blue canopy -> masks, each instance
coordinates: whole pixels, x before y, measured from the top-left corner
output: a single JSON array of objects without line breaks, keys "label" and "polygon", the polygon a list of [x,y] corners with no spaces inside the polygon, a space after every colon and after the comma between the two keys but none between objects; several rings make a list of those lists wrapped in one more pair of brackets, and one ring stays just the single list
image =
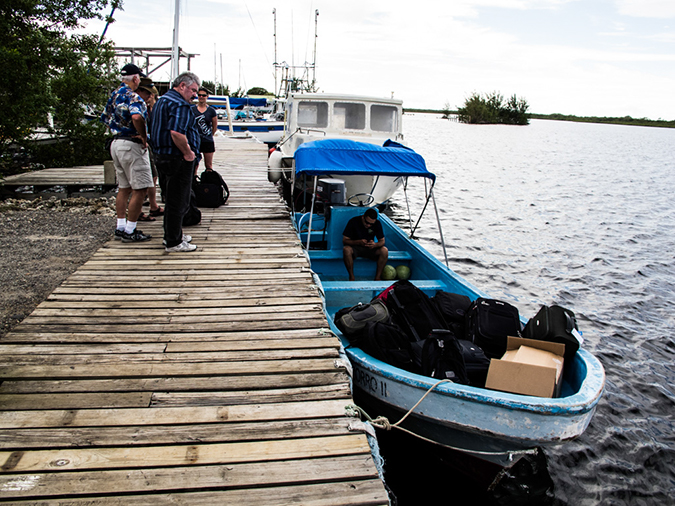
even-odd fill
[{"label": "blue canopy", "polygon": [[[235,109],[239,109],[245,106],[254,107],[266,107],[268,104],[266,98],[233,97],[229,97],[230,108]],[[209,99],[212,105],[217,108],[220,107],[220,104],[215,104],[214,102],[222,101],[223,108],[226,104],[225,103],[226,96],[212,95]]]},{"label": "blue canopy", "polygon": [[301,144],[294,153],[296,174],[317,175],[358,175],[411,176],[427,177],[435,182],[435,175],[427,170],[423,157],[411,149],[390,140],[386,141],[383,146],[344,139],[326,139]]}]

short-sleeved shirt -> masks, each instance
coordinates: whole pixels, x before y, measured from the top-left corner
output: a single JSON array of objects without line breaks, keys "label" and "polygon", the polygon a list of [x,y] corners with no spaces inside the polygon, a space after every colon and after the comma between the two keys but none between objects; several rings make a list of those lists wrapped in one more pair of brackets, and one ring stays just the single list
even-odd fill
[{"label": "short-sleeved shirt", "polygon": [[356,216],[349,220],[344,230],[343,235],[353,240],[363,239],[372,240],[376,237],[381,240],[384,236],[382,225],[380,221],[376,220],[371,226],[367,227],[363,224],[362,216]]},{"label": "short-sleeved shirt", "polygon": [[147,124],[147,106],[140,96],[133,91],[126,83],[121,83],[121,85],[113,92],[106,105],[106,107],[100,118],[103,123],[107,125],[114,134],[125,137],[131,137],[139,134],[133,124],[132,116],[139,113]]},{"label": "short-sleeved shirt", "polygon": [[202,140],[213,141],[213,135],[214,133],[212,129],[213,123],[213,118],[217,117],[217,112],[213,107],[209,106],[207,108],[203,113],[199,111],[196,104],[191,106],[194,114],[199,132]]},{"label": "short-sleeved shirt", "polygon": [[176,90],[172,89],[159,98],[152,111],[151,134],[151,141],[155,154],[180,156],[182,154],[171,138],[171,130],[186,136],[191,149],[199,158],[200,138],[194,115],[191,110],[191,106]]}]

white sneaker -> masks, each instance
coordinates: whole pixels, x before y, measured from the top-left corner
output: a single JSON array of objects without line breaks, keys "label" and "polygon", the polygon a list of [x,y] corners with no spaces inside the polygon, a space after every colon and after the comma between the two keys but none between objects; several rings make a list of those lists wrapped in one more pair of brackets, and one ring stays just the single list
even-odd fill
[{"label": "white sneaker", "polygon": [[[182,237],[182,241],[185,242],[190,243],[192,240],[192,236],[185,234],[183,234]],[[163,239],[162,243],[165,247],[166,245],[166,240]],[[117,237],[116,235],[115,239],[117,239]],[[116,234],[117,236],[117,232]]]},{"label": "white sneaker", "polygon": [[173,247],[165,247],[165,251],[170,253],[171,252],[189,252],[193,251],[197,249],[197,246],[189,243],[185,241],[184,241],[179,244]]}]

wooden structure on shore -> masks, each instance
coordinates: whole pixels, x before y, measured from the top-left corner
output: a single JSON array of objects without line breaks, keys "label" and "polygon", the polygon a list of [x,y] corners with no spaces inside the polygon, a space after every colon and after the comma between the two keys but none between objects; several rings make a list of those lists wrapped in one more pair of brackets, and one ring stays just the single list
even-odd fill
[{"label": "wooden structure on shore", "polygon": [[29,187],[31,193],[17,194],[17,196],[36,196],[41,192],[52,190],[56,187],[64,189],[60,193],[66,193],[69,197],[83,189],[98,188],[104,193],[116,187],[114,167],[111,160],[104,165],[71,167],[67,168],[50,168],[8,176],[0,181],[5,193],[10,194],[22,188]]},{"label": "wooden structure on shore", "polygon": [[338,353],[338,342],[328,328],[307,262],[274,186],[266,181],[266,146],[250,141],[218,139],[215,167],[225,176],[231,191],[230,201],[216,210],[203,209],[202,224],[186,229],[199,249],[193,253],[166,254],[162,245],[162,221],[141,224],[142,231],[153,234],[153,240],[138,245],[109,241],[47,298],[32,314],[0,341],[0,500],[20,504],[204,504],[300,504],[309,505],[388,504],[388,497],[375,466],[365,434],[348,430],[356,420],[345,415],[345,407],[352,402],[347,375]]}]

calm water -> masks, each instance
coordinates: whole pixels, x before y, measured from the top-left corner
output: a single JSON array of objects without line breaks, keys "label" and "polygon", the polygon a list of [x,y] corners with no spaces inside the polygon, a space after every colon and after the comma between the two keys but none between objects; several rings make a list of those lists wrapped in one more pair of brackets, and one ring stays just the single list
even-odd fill
[{"label": "calm water", "polygon": [[[536,484],[515,481],[518,492],[500,500],[504,505],[522,502],[580,505],[603,504],[674,504],[675,500],[675,191],[675,130],[534,120],[528,127],[464,125],[423,114],[404,116],[406,143],[425,157],[429,169],[437,175],[436,196],[451,268],[491,296],[514,304],[526,318],[533,316],[541,305],[555,303],[574,310],[585,338],[585,347],[600,359],[607,373],[606,391],[588,431],[577,440],[544,452],[548,463]],[[443,259],[432,211],[418,233],[419,242]],[[405,206],[400,198],[393,215],[400,221]],[[445,504],[461,504],[451,492]]]}]

